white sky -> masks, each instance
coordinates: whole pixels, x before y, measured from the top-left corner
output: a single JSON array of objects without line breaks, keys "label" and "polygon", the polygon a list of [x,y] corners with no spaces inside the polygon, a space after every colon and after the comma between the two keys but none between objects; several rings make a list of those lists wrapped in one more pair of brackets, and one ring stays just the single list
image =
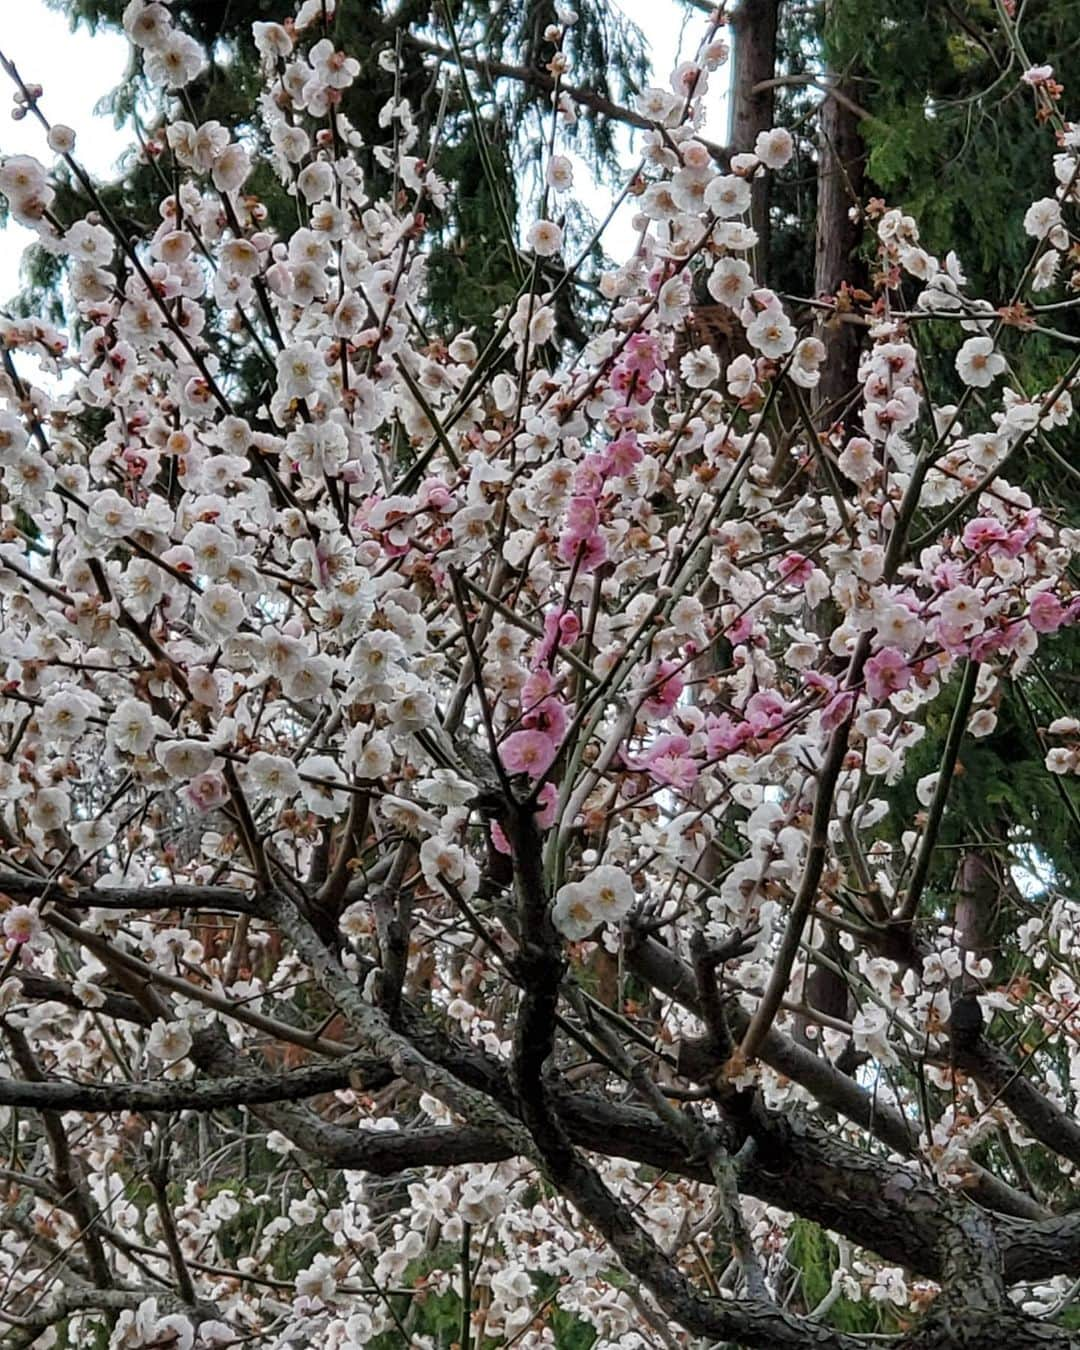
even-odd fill
[{"label": "white sky", "polygon": [[[127,42],[115,33],[101,31],[92,38],[84,28],[73,34],[65,16],[46,7],[44,0],[0,0],[10,12],[0,27],[0,48],[27,83],[41,83],[44,93],[42,108],[49,120],[71,126],[77,133],[76,154],[96,178],[109,175],[129,139],[114,128],[111,118],[93,115],[96,103],[121,82],[127,63]],[[31,116],[17,122],[10,119],[13,89],[5,74],[0,70],[0,154],[33,153],[47,166],[53,160],[40,125]],[[0,301],[7,301],[18,289],[19,266],[22,250],[34,237],[31,231],[12,224],[0,236]]]},{"label": "white sky", "polygon": [[[46,7],[44,0],[0,0],[11,21],[0,26],[0,50],[15,63],[24,80],[44,86],[42,107],[50,121],[67,124],[77,132],[76,156],[97,179],[111,175],[130,138],[114,127],[110,116],[95,115],[95,104],[121,82],[127,65],[127,43],[113,31],[100,30],[94,37],[83,27],[73,34],[64,15]],[[653,56],[654,82],[668,88],[668,77],[682,55],[689,57],[704,31],[705,16],[696,12],[684,23],[688,11],[675,0],[616,0],[620,8],[641,27]],[[3,111],[14,107],[8,88],[0,94],[0,157],[15,153],[35,154],[46,165],[52,160],[42,130],[32,117],[15,123]],[[12,224],[0,236],[0,304],[18,291],[20,255],[33,234]],[[618,259],[630,254],[635,239],[629,222],[634,209],[626,207],[604,238],[609,253]],[[726,112],[722,83],[715,78],[708,96],[709,114],[706,130],[712,138],[723,141]],[[605,211],[605,195],[583,181],[575,184],[598,217]],[[629,130],[625,137],[627,167],[634,163]]]}]

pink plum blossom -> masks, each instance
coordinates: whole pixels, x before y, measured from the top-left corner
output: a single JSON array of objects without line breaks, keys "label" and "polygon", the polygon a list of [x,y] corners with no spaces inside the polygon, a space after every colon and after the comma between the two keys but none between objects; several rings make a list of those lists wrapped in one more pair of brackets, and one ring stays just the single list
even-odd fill
[{"label": "pink plum blossom", "polygon": [[512,733],[503,740],[500,746],[500,755],[504,766],[509,773],[526,773],[535,778],[542,777],[553,762],[558,752],[558,743],[542,731],[525,729]]},{"label": "pink plum blossom", "polygon": [[865,677],[867,692],[876,702],[886,699],[895,693],[908,688],[912,680],[912,672],[908,660],[903,653],[894,648],[884,648],[867,660],[865,667]]}]

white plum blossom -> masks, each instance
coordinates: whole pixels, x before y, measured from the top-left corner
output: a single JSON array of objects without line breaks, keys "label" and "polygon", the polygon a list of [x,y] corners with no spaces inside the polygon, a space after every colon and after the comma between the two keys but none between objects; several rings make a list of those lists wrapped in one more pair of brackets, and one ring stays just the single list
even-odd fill
[{"label": "white plum blossom", "polygon": [[722,220],[741,216],[749,210],[751,199],[751,186],[745,179],[735,175],[725,175],[713,179],[706,189],[704,196],[704,206]]},{"label": "white plum blossom", "polygon": [[1044,239],[1061,221],[1061,207],[1056,198],[1048,197],[1032,203],[1025,214],[1023,224],[1026,233],[1037,239]]},{"label": "white plum blossom", "polygon": [[102,226],[83,220],[76,221],[66,233],[63,241],[71,258],[75,261],[100,266],[106,265],[112,260],[115,244],[110,232]]},{"label": "white plum blossom", "polygon": [[234,193],[242,187],[251,171],[251,161],[246,149],[240,143],[232,143],[214,159],[211,176],[214,184],[222,193]]},{"label": "white plum blossom", "polygon": [[559,932],[570,941],[578,941],[592,933],[600,921],[593,907],[591,893],[583,883],[573,882],[562,886],[555,898],[552,914],[552,920]]},{"label": "white plum blossom", "polygon": [[969,338],[962,346],[956,357],[956,367],[961,379],[969,386],[984,388],[988,387],[1005,371],[1006,365],[1005,358],[995,350],[992,337],[980,337]]},{"label": "white plum blossom", "polygon": [[298,190],[309,204],[330,196],[334,183],[333,169],[330,163],[324,160],[315,160],[306,165],[297,176],[296,185]]},{"label": "white plum blossom", "polygon": [[783,357],[794,348],[796,341],[796,331],[787,316],[778,308],[766,308],[746,329],[746,336],[751,345],[763,355],[774,360]]},{"label": "white plum blossom", "polygon": [[158,1020],[151,1028],[146,1044],[147,1052],[167,1064],[172,1064],[188,1055],[193,1043],[190,1029],[182,1023]]},{"label": "white plum blossom", "polygon": [[148,47],[145,62],[146,76],[152,84],[171,90],[182,88],[191,83],[201,72],[206,64],[202,49],[196,41],[185,33],[173,30],[158,44]]},{"label": "white plum blossom", "polygon": [[246,618],[246,610],[242,596],[233,586],[224,582],[217,582],[208,586],[200,597],[196,608],[201,628],[213,639],[222,640],[236,633]]},{"label": "white plum blossom", "polygon": [[190,780],[208,771],[214,763],[216,758],[213,748],[204,742],[192,740],[167,741],[159,742],[155,748],[155,756],[169,776],[175,779]]},{"label": "white plum blossom", "polygon": [[[349,6],[310,0],[200,46],[184,4],[126,0],[146,182],[158,193],[129,220],[82,170],[83,137],[49,118],[51,91],[16,76],[14,114],[50,153],[0,161],[0,194],[60,280],[47,315],[20,301],[0,317],[0,903],[6,1225],[0,1320],[47,1342],[201,1350],[224,1345],[519,1344],[839,1343],[839,1314],[861,1299],[888,1330],[937,1346],[958,1268],[996,1262],[970,1312],[974,1339],[1054,1330],[1073,1276],[1048,1234],[1068,1218],[1080,919],[1061,829],[1080,769],[1068,631],[1080,622],[1079,531],[1066,472],[1074,423],[1078,127],[1052,66],[1014,65],[1007,108],[1031,117],[1036,201],[1001,191],[1001,257],[921,225],[905,200],[851,199],[862,255],[846,277],[799,279],[814,197],[787,167],[821,127],[816,96],[797,130],[769,126],[722,152],[708,117],[729,51],[718,10],[688,34],[682,60],[632,99],[633,158],[616,138],[610,169],[633,236],[626,247],[580,211],[584,114],[607,121],[589,69],[598,16],[553,3],[528,48],[497,64],[483,10],[390,17],[363,51]],[[474,126],[522,76],[535,84],[535,162],[507,199],[510,244],[484,263],[481,312],[456,167]],[[758,192],[785,226],[785,259],[751,221]],[[1010,6],[999,6],[988,41],[1021,51]],[[829,1292],[800,1285],[809,1230]],[[968,916],[986,883],[995,922],[974,933]],[[844,1205],[847,1163],[858,1157],[860,1204]],[[963,1053],[963,1013],[978,1004],[982,1028]],[[989,295],[1016,249],[1031,265]],[[977,1201],[979,1231],[951,1221]]]},{"label": "white plum blossom", "polygon": [[289,758],[260,751],[250,757],[245,766],[245,775],[257,793],[264,793],[280,799],[291,797],[300,792],[301,782],[295,764]]},{"label": "white plum blossom", "polygon": [[709,274],[707,284],[709,292],[717,302],[724,304],[733,309],[738,308],[755,287],[749,264],[743,259],[727,256],[719,259]]},{"label": "white plum blossom", "polygon": [[748,398],[755,385],[756,373],[753,361],[746,354],[741,354],[727,366],[726,377],[728,387],[734,397],[740,399]]},{"label": "white plum blossom", "polygon": [[18,947],[36,942],[42,932],[42,926],[38,912],[27,905],[13,905],[4,912],[0,926],[9,947]]},{"label": "white plum blossom", "polygon": [[134,526],[137,518],[136,510],[132,503],[111,487],[96,495],[91,504],[88,519],[89,524],[99,533],[110,538],[121,538],[130,533]]},{"label": "white plum blossom", "polygon": [[777,170],[783,168],[791,158],[794,152],[794,138],[786,128],[780,127],[760,132],[755,141],[754,154],[768,170]]},{"label": "white plum blossom", "polygon": [[316,392],[325,379],[325,364],[310,341],[304,341],[282,351],[277,355],[278,388],[283,397],[290,400],[308,397]]},{"label": "white plum blossom", "polygon": [[556,895],[552,913],[553,921],[558,929],[571,940],[581,939],[603,922],[618,923],[628,913],[633,904],[634,894],[632,882],[624,870],[616,866],[602,865],[591,870],[578,882],[566,883]]},{"label": "white plum blossom", "polygon": [[561,228],[553,222],[548,220],[538,220],[531,226],[527,237],[527,241],[530,247],[539,257],[550,257],[561,249],[563,236]]},{"label": "white plum blossom", "polygon": [[680,363],[680,372],[687,385],[692,388],[705,388],[716,381],[720,372],[719,362],[715,353],[709,348],[699,348],[685,354]]},{"label": "white plum blossom", "polygon": [[335,759],[327,755],[313,755],[306,758],[299,767],[300,789],[306,806],[317,816],[332,818],[340,815],[348,802],[349,794],[336,785],[347,782],[340,767]]},{"label": "white plum blossom", "polygon": [[92,710],[87,699],[74,690],[60,690],[47,698],[37,713],[37,719],[41,733],[49,741],[67,744],[78,740],[85,733]]},{"label": "white plum blossom", "polygon": [[548,161],[545,173],[545,183],[557,192],[564,192],[569,190],[573,184],[573,166],[571,161],[568,157],[561,155],[553,155]]},{"label": "white plum blossom", "polygon": [[157,729],[156,720],[148,705],[134,698],[128,698],[119,702],[108,721],[107,733],[110,743],[116,748],[128,754],[141,755],[146,754],[152,746]]}]

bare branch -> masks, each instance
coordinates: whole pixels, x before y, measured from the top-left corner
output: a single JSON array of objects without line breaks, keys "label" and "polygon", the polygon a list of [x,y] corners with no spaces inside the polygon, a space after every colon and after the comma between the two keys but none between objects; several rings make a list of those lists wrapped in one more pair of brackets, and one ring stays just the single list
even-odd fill
[{"label": "bare branch", "polygon": [[24,902],[47,896],[53,903],[84,908],[96,908],[114,910],[186,910],[257,915],[258,909],[253,894],[234,887],[202,886],[170,883],[154,886],[96,889],[91,886],[69,890],[65,882],[47,878],[39,878],[12,872],[0,872],[0,893],[5,893],[14,900]]},{"label": "bare branch", "polygon": [[[491,81],[500,78],[512,79],[549,94],[555,93],[555,80],[546,70],[517,65],[485,57],[477,57],[462,53],[460,57],[461,65]],[[591,112],[644,130],[656,130],[656,123],[643,115],[616,103],[598,91],[567,84],[560,79],[557,92],[565,95],[575,103]],[[459,58],[453,51],[410,33],[404,40],[417,50],[452,64],[458,64]],[[718,162],[727,164],[731,150],[698,137]]]}]

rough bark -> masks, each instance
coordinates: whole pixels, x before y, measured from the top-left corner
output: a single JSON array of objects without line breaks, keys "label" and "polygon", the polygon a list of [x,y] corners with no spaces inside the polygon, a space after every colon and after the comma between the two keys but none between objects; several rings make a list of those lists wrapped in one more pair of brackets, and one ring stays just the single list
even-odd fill
[{"label": "rough bark", "polygon": [[[773,127],[775,92],[771,83],[775,73],[780,0],[742,0],[731,16],[732,46],[731,121],[729,141],[734,154],[752,151],[758,134]],[[768,281],[769,235],[769,176],[754,180],[751,219],[760,239],[756,249],[756,275],[761,285]]]},{"label": "rough bark", "polygon": [[[833,297],[844,283],[857,286],[864,284],[866,268],[858,261],[857,252],[863,230],[861,215],[853,216],[853,209],[862,206],[866,153],[859,129],[859,120],[847,99],[828,93],[822,102],[819,117],[814,293],[818,297]],[[844,403],[856,386],[862,329],[858,325],[833,320],[824,324],[820,333],[828,352],[815,398],[816,421],[824,429],[842,413]],[[851,82],[831,74],[828,84],[840,94],[853,98],[856,92]]]},{"label": "rough bark", "polygon": [[[860,1125],[901,1157],[892,1158],[846,1144],[798,1110],[770,1111],[758,1100],[733,1098],[723,1079],[723,1052],[713,1035],[680,1046],[679,1073],[686,1081],[713,1085],[723,1115],[705,1131],[696,1117],[667,1108],[677,1127],[652,1110],[571,1087],[558,1068],[558,1015],[566,972],[541,885],[534,825],[522,812],[517,865],[519,954],[511,971],[520,991],[513,1067],[437,1023],[404,992],[393,1024],[344,973],[338,953],[324,946],[299,908],[283,896],[214,895],[215,906],[238,913],[249,907],[278,925],[344,1018],[359,1045],[285,1073],[265,1074],[219,1032],[200,1032],[192,1051],[201,1073],[193,1082],[83,1084],[50,1079],[28,1068],[23,1080],[0,1082],[0,1102],[33,1108],[54,1122],[59,1112],[213,1110],[246,1104],[269,1128],[280,1129],[301,1149],[331,1165],[391,1176],[417,1167],[493,1162],[516,1155],[536,1159],[555,1188],[596,1228],[669,1317],[693,1334],[730,1339],[749,1346],[814,1346],[853,1350],[858,1340],[774,1306],[767,1298],[713,1299],[692,1284],[604,1184],[588,1157],[593,1154],[621,1157],[711,1186],[716,1176],[709,1150],[737,1159],[734,1175],[738,1191],[803,1215],[889,1260],[942,1282],[947,1292],[896,1346],[920,1350],[998,1346],[1003,1327],[1015,1347],[1067,1346],[1067,1334],[1019,1315],[1004,1299],[1008,1281],[1080,1274],[1080,1223],[1074,1215],[1056,1216],[987,1170],[973,1166],[965,1191],[942,1187],[915,1164],[920,1140],[914,1125],[830,1064],[773,1027],[763,1037],[760,1056],[777,1071],[805,1085],[825,1106]],[[1004,1051],[981,1039],[953,1053],[957,1068],[978,1078],[1043,1144],[1072,1161],[1080,1150],[1080,1127],[1036,1092]],[[406,1091],[432,1091],[461,1114],[461,1125],[384,1133],[342,1125],[322,1116],[317,1098],[346,1085],[370,1091],[396,1082]],[[625,958],[639,980],[704,1017],[700,973],[648,934],[630,934]],[[142,1024],[168,1004],[154,988],[140,998],[105,988],[101,1015]],[[20,978],[25,999],[71,1001],[64,982],[27,975]],[[156,894],[117,892],[112,898],[167,910],[189,897],[163,888]],[[723,1007],[733,1036],[743,1035],[750,1018],[733,1000]]]}]

